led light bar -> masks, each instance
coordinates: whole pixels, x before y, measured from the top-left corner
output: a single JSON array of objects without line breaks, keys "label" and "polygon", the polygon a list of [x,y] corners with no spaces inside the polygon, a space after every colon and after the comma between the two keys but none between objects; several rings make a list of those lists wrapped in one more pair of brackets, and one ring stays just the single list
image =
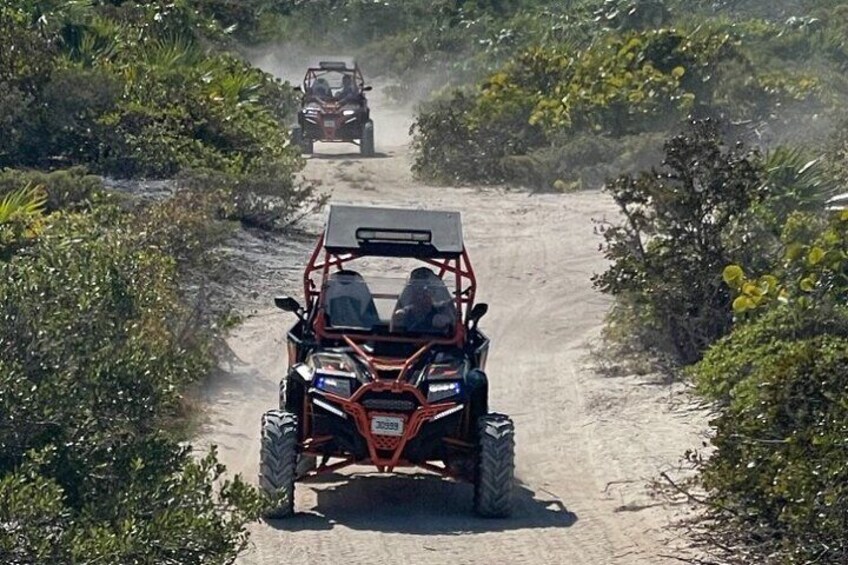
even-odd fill
[{"label": "led light bar", "polygon": [[341,410],[330,404],[319,399],[313,399],[313,403],[318,406],[324,409],[333,414],[346,419],[347,415]]},{"label": "led light bar", "polygon": [[428,231],[398,231],[386,230],[364,229],[358,229],[355,236],[361,241],[376,241],[402,243],[431,243],[432,239],[432,234]]},{"label": "led light bar", "polygon": [[347,70],[347,64],[342,61],[319,61],[319,68],[327,70]]},{"label": "led light bar", "polygon": [[436,415],[431,418],[431,421],[435,421],[456,413],[460,411],[464,408],[464,404],[460,404]]}]

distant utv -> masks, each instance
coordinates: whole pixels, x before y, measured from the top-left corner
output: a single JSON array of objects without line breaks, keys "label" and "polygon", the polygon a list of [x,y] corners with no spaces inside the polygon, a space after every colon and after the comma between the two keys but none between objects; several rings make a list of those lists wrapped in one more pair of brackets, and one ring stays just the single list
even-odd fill
[{"label": "distant utv", "polygon": [[307,70],[302,86],[296,89],[302,92],[301,107],[298,113],[298,123],[292,132],[292,141],[302,148],[303,153],[312,154],[315,142],[352,143],[359,145],[361,154],[365,156],[373,156],[375,151],[374,144],[374,124],[370,117],[370,110],[364,93],[371,90],[371,86],[366,86],[359,66],[353,61],[323,61]]}]

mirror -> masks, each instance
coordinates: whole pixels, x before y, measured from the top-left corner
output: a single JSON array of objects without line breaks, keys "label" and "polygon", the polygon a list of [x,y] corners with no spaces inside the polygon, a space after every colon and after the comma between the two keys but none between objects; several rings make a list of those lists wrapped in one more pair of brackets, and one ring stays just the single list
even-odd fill
[{"label": "mirror", "polygon": [[468,314],[468,322],[470,326],[476,326],[479,321],[488,311],[488,304],[484,303],[476,303]]},{"label": "mirror", "polygon": [[297,300],[291,297],[287,296],[278,296],[273,299],[276,307],[284,311],[289,312],[299,313],[302,309],[300,305]]},{"label": "mirror", "polygon": [[366,86],[362,87],[361,91],[364,92],[372,91],[373,87],[369,85],[370,86]]}]

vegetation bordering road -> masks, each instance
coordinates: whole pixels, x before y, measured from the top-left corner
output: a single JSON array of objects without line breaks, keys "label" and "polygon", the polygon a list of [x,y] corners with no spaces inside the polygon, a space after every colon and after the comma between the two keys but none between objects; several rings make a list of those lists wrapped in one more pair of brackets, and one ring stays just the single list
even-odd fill
[{"label": "vegetation bordering road", "polygon": [[[0,418],[0,561],[11,563],[231,562],[247,542],[246,523],[256,518],[264,502],[241,478],[225,478],[214,452],[194,455],[185,435],[185,389],[206,376],[214,361],[213,346],[224,320],[206,308],[189,283],[194,269],[209,266],[210,249],[228,233],[231,220],[276,230],[318,200],[311,187],[294,181],[303,160],[289,145],[285,126],[294,107],[291,89],[228,53],[229,33],[215,13],[216,2],[167,3],[13,2],[0,8],[5,47],[0,54],[0,167]],[[122,178],[177,178],[174,196],[153,203],[105,191],[100,175]]]}]

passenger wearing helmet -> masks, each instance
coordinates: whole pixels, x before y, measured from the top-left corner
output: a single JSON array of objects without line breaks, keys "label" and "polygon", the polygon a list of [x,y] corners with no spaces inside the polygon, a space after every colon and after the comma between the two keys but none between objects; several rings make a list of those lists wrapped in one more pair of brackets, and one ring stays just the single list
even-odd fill
[{"label": "passenger wearing helmet", "polygon": [[413,270],[404,290],[399,298],[391,322],[391,331],[399,331],[446,334],[452,329],[456,319],[456,306],[442,280],[426,267],[422,267]]},{"label": "passenger wearing helmet", "polygon": [[359,94],[353,78],[351,75],[345,74],[342,79],[342,88],[337,97],[340,103],[353,102]]}]

